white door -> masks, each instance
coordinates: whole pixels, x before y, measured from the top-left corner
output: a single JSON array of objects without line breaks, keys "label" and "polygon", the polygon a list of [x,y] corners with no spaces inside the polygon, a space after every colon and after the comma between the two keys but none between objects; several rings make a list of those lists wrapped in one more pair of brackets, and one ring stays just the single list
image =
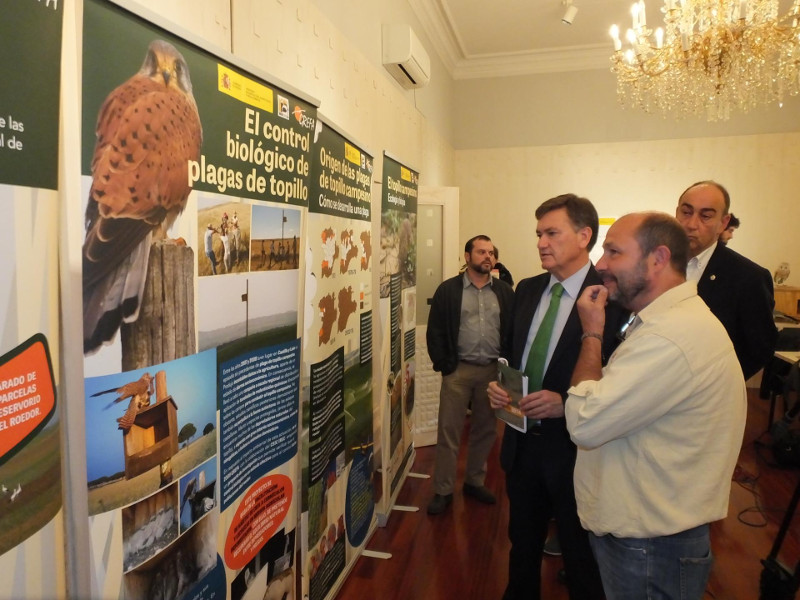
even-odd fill
[{"label": "white door", "polygon": [[421,186],[419,190],[417,227],[417,316],[415,394],[415,408],[414,443],[416,447],[435,444],[437,435],[437,421],[441,376],[432,370],[425,338],[430,301],[439,284],[445,279],[456,275],[463,258],[463,251],[459,237],[459,189],[451,187],[435,187]]}]

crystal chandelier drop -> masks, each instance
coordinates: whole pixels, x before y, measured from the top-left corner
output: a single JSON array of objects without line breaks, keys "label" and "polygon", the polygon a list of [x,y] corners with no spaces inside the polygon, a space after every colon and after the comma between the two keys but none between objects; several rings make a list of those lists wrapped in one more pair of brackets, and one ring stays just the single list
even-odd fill
[{"label": "crystal chandelier drop", "polygon": [[710,121],[727,120],[734,109],[746,111],[765,103],[781,103],[786,95],[797,95],[800,91],[800,29],[797,24],[800,13],[800,0],[794,0],[787,14],[779,16],[778,0],[666,0],[661,10],[664,14],[664,27],[652,30],[647,27],[644,0],[639,0],[631,9],[633,25],[625,36],[629,47],[623,49],[617,25],[610,27],[615,49],[612,59],[612,71],[617,75],[617,92],[621,104],[676,117],[704,116]]}]

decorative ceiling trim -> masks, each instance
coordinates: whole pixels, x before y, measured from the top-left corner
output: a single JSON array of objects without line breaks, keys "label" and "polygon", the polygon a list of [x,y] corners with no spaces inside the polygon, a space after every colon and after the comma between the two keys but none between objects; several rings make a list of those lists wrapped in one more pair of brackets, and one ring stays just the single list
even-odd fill
[{"label": "decorative ceiling trim", "polygon": [[580,46],[511,53],[475,55],[467,54],[463,43],[453,25],[453,21],[445,2],[441,0],[408,0],[411,7],[418,18],[428,38],[453,79],[469,79],[601,69],[610,69],[610,52],[607,45]]},{"label": "decorative ceiling trim", "polygon": [[590,46],[540,50],[527,52],[490,55],[474,55],[459,61],[451,72],[453,79],[467,79],[561,72],[603,69],[610,70],[610,53],[605,45]]},{"label": "decorative ceiling trim", "polygon": [[447,10],[442,5],[441,0],[409,0],[409,4],[421,23],[426,34],[443,63],[452,76],[455,68],[458,63],[464,60],[465,54],[462,42],[451,24],[452,20]]}]

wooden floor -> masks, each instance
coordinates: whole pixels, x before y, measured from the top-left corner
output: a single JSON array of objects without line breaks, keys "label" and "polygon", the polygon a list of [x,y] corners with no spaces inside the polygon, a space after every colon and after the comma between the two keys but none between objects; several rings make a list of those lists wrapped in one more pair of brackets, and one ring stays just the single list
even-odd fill
[{"label": "wooden floor", "polygon": [[[431,479],[408,478],[399,494],[397,504],[420,507],[416,513],[393,511],[385,528],[378,528],[367,544],[368,549],[393,553],[390,560],[360,557],[336,596],[337,600],[500,600],[505,586],[509,545],[507,537],[508,503],[504,493],[504,476],[498,464],[499,436],[489,460],[490,466],[486,484],[499,498],[497,506],[486,506],[460,496],[460,483],[463,479],[464,453],[459,460],[459,487],[451,506],[445,514],[433,517],[426,514],[425,509],[431,493]],[[750,390],[747,430],[732,488],[729,516],[712,526],[712,541],[715,563],[705,598],[721,600],[755,600],[759,598],[760,560],[768,556],[800,474],[798,470],[785,470],[771,465],[772,457],[768,448],[759,447],[757,440],[770,441],[763,433],[767,426],[768,402],[757,398],[757,390]],[[560,558],[544,557],[542,599],[564,600],[568,598],[566,587],[557,581],[557,572],[562,567]],[[800,515],[796,515],[779,555],[781,562],[792,567],[800,560]],[[416,449],[416,461],[411,470],[417,473],[433,474],[433,447]]]}]

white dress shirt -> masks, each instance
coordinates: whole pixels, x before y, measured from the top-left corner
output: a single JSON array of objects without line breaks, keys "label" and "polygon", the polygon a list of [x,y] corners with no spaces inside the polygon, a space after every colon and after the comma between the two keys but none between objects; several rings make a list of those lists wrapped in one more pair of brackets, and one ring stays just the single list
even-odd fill
[{"label": "white dress shirt", "polygon": [[687,281],[692,281],[696,282],[700,280],[717,245],[715,242],[713,244],[701,252],[695,257],[689,259],[687,266]]},{"label": "white dress shirt", "polygon": [[[590,269],[591,263],[589,260],[584,266],[571,276],[560,282],[564,289],[560,302],[558,311],[551,335],[543,373],[546,373],[555,348],[581,290],[582,285]],[[552,274],[547,287],[542,296],[532,319],[519,369],[524,372],[531,346],[541,323],[549,307],[551,299],[553,286],[560,281]]]}]

